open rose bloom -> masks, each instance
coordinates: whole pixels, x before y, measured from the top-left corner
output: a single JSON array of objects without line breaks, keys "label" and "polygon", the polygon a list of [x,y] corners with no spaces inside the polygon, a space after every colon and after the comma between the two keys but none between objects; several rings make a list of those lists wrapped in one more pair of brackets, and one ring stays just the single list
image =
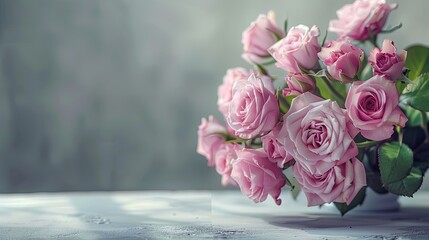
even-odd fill
[{"label": "open rose bloom", "polygon": [[304,25],[300,25],[291,28],[285,38],[279,41],[268,49],[268,51],[276,61],[276,66],[283,69],[288,72],[295,73],[300,73],[300,68],[309,69],[315,68],[318,62],[317,53],[321,49],[317,40],[320,33],[319,29],[315,26],[310,28]]},{"label": "open rose bloom", "polygon": [[397,8],[397,4],[390,4],[386,3],[386,0],[357,0],[352,4],[348,4],[337,11],[337,19],[330,21],[329,26],[329,31],[335,32],[342,38],[350,38],[356,40],[366,40],[371,37],[371,34],[376,35],[381,32],[391,11]]},{"label": "open rose bloom", "polygon": [[[215,168],[221,177],[221,183],[238,187],[244,195],[257,203],[272,198],[277,206],[282,203],[281,196],[292,189],[300,189],[306,198],[308,206],[317,206],[332,202],[344,214],[365,201],[365,192],[369,188],[378,193],[390,193],[403,196],[412,196],[420,187],[424,173],[428,169],[427,160],[429,101],[429,73],[423,73],[423,59],[429,59],[428,48],[419,45],[403,50],[397,48],[391,39],[378,40],[378,34],[383,32],[390,12],[397,8],[397,4],[390,4],[383,0],[358,0],[337,10],[337,19],[331,20],[328,30],[338,33],[338,38],[325,43],[319,42],[320,31],[317,26],[298,25],[284,31],[277,27],[272,10],[266,15],[261,15],[242,33],[243,58],[255,67],[248,69],[238,67],[229,69],[218,89],[218,108],[224,121],[218,121],[212,116],[202,120],[198,132],[197,152],[206,158],[209,166]],[[277,66],[284,75],[273,77],[268,73]],[[366,51],[360,48],[362,41],[375,45]],[[413,79],[408,79],[408,73],[413,73]]]}]

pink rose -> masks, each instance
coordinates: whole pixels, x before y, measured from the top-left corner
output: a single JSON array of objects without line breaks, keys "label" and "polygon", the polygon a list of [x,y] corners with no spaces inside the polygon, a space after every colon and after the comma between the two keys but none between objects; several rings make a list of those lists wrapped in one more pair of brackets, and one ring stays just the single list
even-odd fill
[{"label": "pink rose", "polygon": [[227,122],[231,128],[235,131],[235,135],[241,138],[250,139],[264,134],[268,132],[277,124],[279,116],[279,108],[278,101],[274,93],[274,89],[271,78],[257,78],[253,73],[248,80],[242,80],[236,81],[233,87],[233,97],[231,101],[227,118]]},{"label": "pink rose", "polygon": [[387,4],[385,0],[357,0],[352,4],[347,4],[337,11],[337,15],[338,19],[332,20],[330,21],[328,31],[335,32],[342,38],[348,37],[359,41],[367,40],[370,36],[371,32],[375,35],[381,31],[386,22],[387,18],[391,11],[397,7],[397,4]]},{"label": "pink rose", "polygon": [[373,68],[374,75],[382,75],[390,80],[397,80],[402,74],[403,66],[404,68],[407,53],[404,49],[399,55],[395,52],[397,51],[393,41],[386,39],[383,42],[382,49],[374,48],[371,52],[368,60]]},{"label": "pink rose", "polygon": [[225,136],[227,130],[212,116],[209,116],[208,120],[203,117],[200,126],[199,124],[198,132],[197,153],[202,155],[208,159],[208,165],[212,167],[215,166],[215,155],[220,146],[224,144],[225,139],[224,134]]},{"label": "pink rose", "polygon": [[288,72],[297,73],[301,72],[299,67],[309,70],[315,68],[318,63],[318,59],[317,54],[320,49],[317,38],[320,34],[319,29],[314,25],[310,30],[308,26],[299,25],[290,29],[286,37],[276,43],[267,50],[273,57],[277,61],[276,66],[282,68]]},{"label": "pink rose", "polygon": [[350,82],[355,76],[359,70],[364,56],[364,51],[356,47],[348,41],[330,41],[326,46],[322,48],[318,55],[321,61],[327,66],[327,70],[330,75],[335,79],[344,82]]},{"label": "pink rose", "polygon": [[275,21],[275,16],[274,12],[270,11],[267,15],[259,15],[256,21],[252,22],[250,26],[243,32],[242,37],[242,41],[244,53],[242,55],[243,59],[250,63],[263,63],[270,59],[267,49],[285,35],[284,31],[278,27]]},{"label": "pink rose", "polygon": [[262,143],[264,151],[266,152],[268,157],[270,161],[277,164],[279,168],[283,168],[286,162],[287,163],[293,159],[291,155],[287,153],[284,147],[283,142],[279,141],[278,136],[280,130],[282,126],[281,124],[278,124],[271,132],[261,138]]},{"label": "pink rose", "polygon": [[305,194],[308,202],[308,206],[316,206],[321,204],[334,202],[350,204],[362,187],[366,186],[366,174],[364,166],[358,159],[354,158],[339,165],[336,165],[321,174],[315,174],[308,171],[305,167],[298,163],[293,166],[294,175],[302,190]]},{"label": "pink rose", "polygon": [[305,92],[314,90],[316,85],[315,80],[311,77],[307,75],[299,73],[289,73],[285,79],[286,84],[287,83],[288,87],[283,90],[283,95],[285,96],[294,95],[296,96]]},{"label": "pink rose", "polygon": [[361,130],[361,134],[366,138],[377,141],[383,140],[389,138],[393,133],[393,125],[404,127],[407,120],[407,118],[403,113],[398,106],[399,98],[395,83],[386,79],[379,75],[375,75],[370,79],[366,81],[355,81],[350,88],[347,96],[345,105],[349,116],[356,127]]},{"label": "pink rose", "polygon": [[243,149],[238,151],[237,152],[237,159],[232,162],[232,168],[231,177],[236,181],[240,188],[242,193],[251,199],[255,202],[261,202],[265,201],[268,195],[272,196],[277,205],[281,205],[281,199],[279,199],[281,188],[287,183],[281,169],[274,163],[270,162],[265,152],[261,149]]},{"label": "pink rose", "polygon": [[283,126],[279,134],[279,138],[283,140],[286,151],[292,155],[296,162],[304,166],[313,174],[323,174],[335,165],[343,163],[354,157],[359,153],[356,145],[353,140],[358,132],[349,119],[345,110],[340,108],[336,102],[329,100],[325,100],[309,92],[306,92],[296,97],[292,102],[291,107],[287,113],[283,116]]},{"label": "pink rose", "polygon": [[220,146],[215,154],[215,160],[216,170],[222,177],[222,185],[225,186],[229,184],[233,185],[237,185],[235,181],[231,178],[232,165],[231,163],[235,158],[236,160],[237,156],[236,151],[240,149],[241,149],[240,145],[233,143],[226,143]]},{"label": "pink rose", "polygon": [[228,69],[226,74],[223,78],[223,83],[219,86],[218,91],[218,99],[217,104],[220,112],[225,116],[227,116],[230,103],[232,99],[232,88],[234,83],[239,80],[246,80],[249,78],[250,74],[246,69],[242,68],[235,68],[231,69]]}]

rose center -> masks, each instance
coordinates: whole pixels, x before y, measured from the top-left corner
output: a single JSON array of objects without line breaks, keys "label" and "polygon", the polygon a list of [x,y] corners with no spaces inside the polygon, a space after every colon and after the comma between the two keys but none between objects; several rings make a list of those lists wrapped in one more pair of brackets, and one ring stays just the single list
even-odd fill
[{"label": "rose center", "polygon": [[333,51],[330,53],[330,57],[324,60],[324,64],[327,66],[330,66],[334,64],[338,59],[340,57],[344,54],[343,53],[339,51]]},{"label": "rose center", "polygon": [[382,68],[384,67],[385,68],[389,67],[394,64],[398,63],[400,60],[396,54],[388,53],[378,53],[377,56],[376,63],[377,67]]},{"label": "rose center", "polygon": [[311,148],[319,148],[324,142],[326,138],[327,134],[327,130],[325,125],[321,122],[316,121],[312,121],[304,131],[303,138],[303,142],[304,142]]},{"label": "rose center", "polygon": [[341,57],[344,53],[340,51],[334,51],[332,52],[331,53],[331,60],[333,63],[337,61],[339,57]]},{"label": "rose center", "polygon": [[389,62],[389,56],[386,54],[381,54],[381,55],[377,60],[377,65],[382,66],[387,63]]},{"label": "rose center", "polygon": [[369,113],[377,111],[379,109],[379,105],[378,100],[377,98],[371,95],[368,95],[364,97],[361,102],[360,105],[361,110],[362,110],[367,113]]},{"label": "rose center", "polygon": [[240,106],[238,113],[238,118],[239,116],[240,121],[244,122],[246,119],[248,115],[249,109],[251,105],[251,99],[247,98],[243,98],[241,101],[239,106]]}]

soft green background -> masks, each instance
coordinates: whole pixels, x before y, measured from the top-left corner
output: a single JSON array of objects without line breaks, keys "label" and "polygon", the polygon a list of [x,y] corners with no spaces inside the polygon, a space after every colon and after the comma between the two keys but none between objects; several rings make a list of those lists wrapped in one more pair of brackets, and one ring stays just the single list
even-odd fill
[{"label": "soft green background", "polygon": [[[249,67],[241,58],[241,33],[258,15],[272,9],[276,11],[279,25],[288,16],[290,26],[299,24],[318,25],[323,33],[326,29],[329,20],[335,17],[335,11],[348,1],[324,0],[233,1],[225,0],[144,0],[140,1],[110,0],[33,0],[0,1],[0,192],[86,190],[163,189],[212,189],[221,188],[219,176],[206,166],[206,160],[195,153],[197,127],[201,117],[213,114],[218,117],[216,105],[216,91],[227,68],[238,66]],[[387,24],[395,25],[402,21],[404,28],[389,36],[400,49],[417,42],[429,44],[428,10],[429,2],[424,0],[402,1],[399,8],[392,14]]]}]

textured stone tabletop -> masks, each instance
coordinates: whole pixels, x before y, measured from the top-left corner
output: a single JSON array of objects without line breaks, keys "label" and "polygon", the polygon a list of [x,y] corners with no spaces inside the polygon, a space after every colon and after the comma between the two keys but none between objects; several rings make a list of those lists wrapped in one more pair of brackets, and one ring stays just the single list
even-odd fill
[{"label": "textured stone tabletop", "polygon": [[329,206],[321,208],[316,207],[306,208],[304,198],[295,203],[286,192],[282,197],[284,203],[278,208],[270,198],[265,203],[255,204],[236,191],[147,191],[143,192],[89,192],[67,193],[9,194],[0,195],[0,239],[429,239],[429,193],[419,192],[413,199],[401,197],[401,211],[386,213],[370,213],[352,212],[343,218]]}]

